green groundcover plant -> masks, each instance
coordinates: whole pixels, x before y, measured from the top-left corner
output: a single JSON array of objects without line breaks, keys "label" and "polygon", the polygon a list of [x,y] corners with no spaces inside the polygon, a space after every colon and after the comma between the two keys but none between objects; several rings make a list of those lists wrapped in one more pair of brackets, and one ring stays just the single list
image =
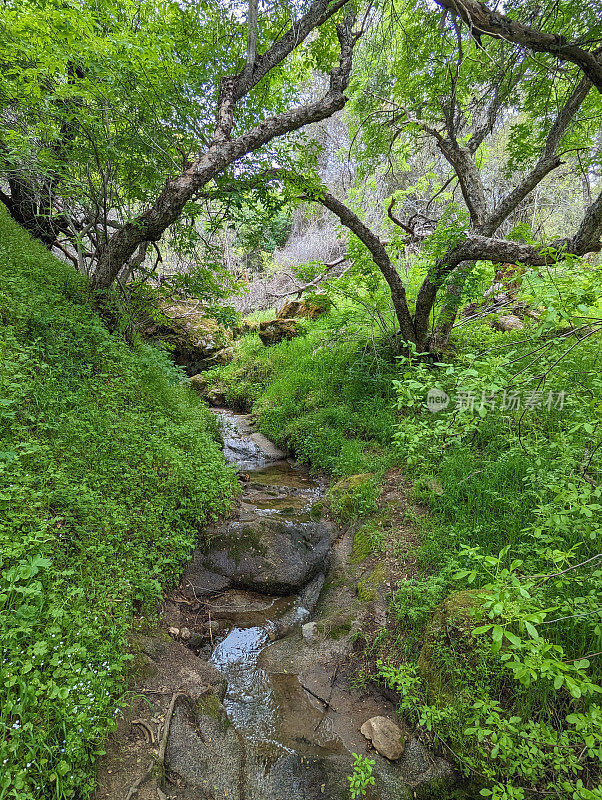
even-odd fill
[{"label": "green groundcover plant", "polygon": [[128,657],[126,637],[135,613],[151,609],[165,587],[175,584],[204,524],[228,508],[235,480],[223,461],[213,418],[164,354],[142,343],[128,345],[118,333],[110,333],[90,305],[86,281],[32,240],[0,210],[0,716],[0,799],[87,798],[93,789],[94,764],[127,688]]}]

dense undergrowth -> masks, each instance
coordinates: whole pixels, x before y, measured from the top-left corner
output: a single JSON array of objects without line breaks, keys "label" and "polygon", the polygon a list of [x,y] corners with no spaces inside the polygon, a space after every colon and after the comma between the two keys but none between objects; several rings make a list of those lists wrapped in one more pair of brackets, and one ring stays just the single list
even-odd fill
[{"label": "dense undergrowth", "polygon": [[[241,341],[235,361],[210,376],[230,401],[257,414],[260,430],[304,460],[336,477],[367,472],[377,484],[391,467],[398,466],[413,483],[413,500],[429,506],[427,517],[411,516],[419,532],[416,574],[392,592],[388,627],[364,643],[373,665],[372,677],[400,691],[400,712],[423,731],[470,779],[468,795],[518,798],[549,795],[590,800],[601,797],[602,731],[602,604],[599,597],[602,584],[602,405],[601,348],[596,298],[576,290],[572,312],[581,316],[579,337],[562,331],[576,319],[557,306],[561,274],[547,282],[526,276],[522,294],[542,315],[520,332],[498,333],[484,320],[458,328],[451,353],[440,363],[393,355],[358,330],[359,309],[349,302],[315,322],[306,323],[303,337],[265,349],[253,333]],[[448,408],[432,414],[425,401],[434,387],[449,395]],[[359,492],[354,500],[356,515],[374,513],[373,495]],[[383,538],[374,536],[375,556],[382,558]],[[394,540],[387,555],[396,553]]]},{"label": "dense undergrowth", "polygon": [[129,346],[117,333],[111,334],[89,304],[85,281],[9,220],[2,207],[0,211],[0,456],[0,694],[0,799],[86,798],[93,789],[94,762],[126,688],[128,661],[126,638],[135,611],[151,607],[164,587],[175,582],[204,522],[226,509],[233,489],[233,474],[224,464],[211,414],[201,405],[165,355],[143,344]]}]

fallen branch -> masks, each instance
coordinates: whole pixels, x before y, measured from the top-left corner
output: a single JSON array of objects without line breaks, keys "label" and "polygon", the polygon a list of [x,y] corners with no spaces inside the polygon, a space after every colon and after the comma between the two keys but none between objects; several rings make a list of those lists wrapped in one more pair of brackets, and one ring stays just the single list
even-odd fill
[{"label": "fallen branch", "polygon": [[[275,298],[283,298],[295,295],[299,296],[307,289],[318,284],[330,271],[330,270],[347,260],[347,256],[343,256],[333,261],[324,263],[327,269],[310,282],[289,292],[276,294],[274,293],[268,292],[268,296]],[[341,274],[345,274],[351,267],[347,267]]]}]

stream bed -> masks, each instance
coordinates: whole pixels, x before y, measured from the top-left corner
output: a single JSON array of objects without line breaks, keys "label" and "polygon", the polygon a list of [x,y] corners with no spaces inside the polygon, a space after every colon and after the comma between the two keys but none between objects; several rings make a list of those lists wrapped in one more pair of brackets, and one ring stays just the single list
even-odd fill
[{"label": "stream bed", "polygon": [[[357,681],[359,652],[354,651],[354,637],[379,616],[386,620],[386,597],[367,605],[358,598],[357,583],[363,572],[351,562],[353,529],[341,531],[324,518],[322,500],[328,487],[254,430],[249,417],[215,409],[220,419],[226,459],[237,468],[243,489],[233,514],[206,529],[178,587],[165,598],[162,614],[163,629],[151,635],[140,633],[137,641],[140,681],[101,767],[96,800],[350,800],[349,780],[355,753],[373,759],[374,785],[367,787],[367,800],[414,800],[450,797],[447,788],[455,779],[449,763],[430,753],[412,732],[404,729],[405,749],[394,762],[380,755],[360,732],[361,725],[377,716],[396,721],[396,705],[377,688]],[[156,751],[148,739],[154,729],[155,741],[165,738],[164,757],[160,770],[156,770]]]},{"label": "stream bed", "polygon": [[395,706],[377,692],[353,685],[351,622],[336,636],[324,621],[338,616],[352,621],[357,600],[354,584],[336,580],[327,592],[324,586],[336,560],[343,575],[351,544],[323,517],[321,501],[327,487],[251,427],[248,417],[218,409],[226,459],[237,467],[244,486],[235,516],[207,532],[206,543],[200,546],[183,577],[181,588],[197,602],[200,597],[217,635],[196,652],[223,677],[224,693],[219,708],[200,703],[193,714],[183,705],[177,709],[167,752],[169,769],[192,791],[184,797],[226,797],[241,800],[342,800],[350,797],[348,780],[355,752],[374,758],[375,786],[368,789],[368,796],[380,800],[399,800],[417,797],[415,790],[447,775],[445,761],[431,757],[416,739],[409,738],[403,757],[395,763],[377,755],[358,729],[374,715],[395,719]]}]

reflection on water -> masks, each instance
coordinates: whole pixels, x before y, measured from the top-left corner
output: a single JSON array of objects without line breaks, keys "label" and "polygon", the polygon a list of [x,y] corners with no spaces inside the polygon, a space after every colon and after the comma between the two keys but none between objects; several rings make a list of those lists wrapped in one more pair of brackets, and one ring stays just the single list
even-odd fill
[{"label": "reflection on water", "polygon": [[266,672],[257,666],[257,660],[261,651],[269,642],[269,637],[265,628],[252,627],[244,629],[234,628],[214,650],[211,661],[225,677],[228,687],[224,703],[229,717],[237,728],[243,729],[249,738],[264,740],[272,740],[275,734],[275,725],[276,709],[270,679]]}]

